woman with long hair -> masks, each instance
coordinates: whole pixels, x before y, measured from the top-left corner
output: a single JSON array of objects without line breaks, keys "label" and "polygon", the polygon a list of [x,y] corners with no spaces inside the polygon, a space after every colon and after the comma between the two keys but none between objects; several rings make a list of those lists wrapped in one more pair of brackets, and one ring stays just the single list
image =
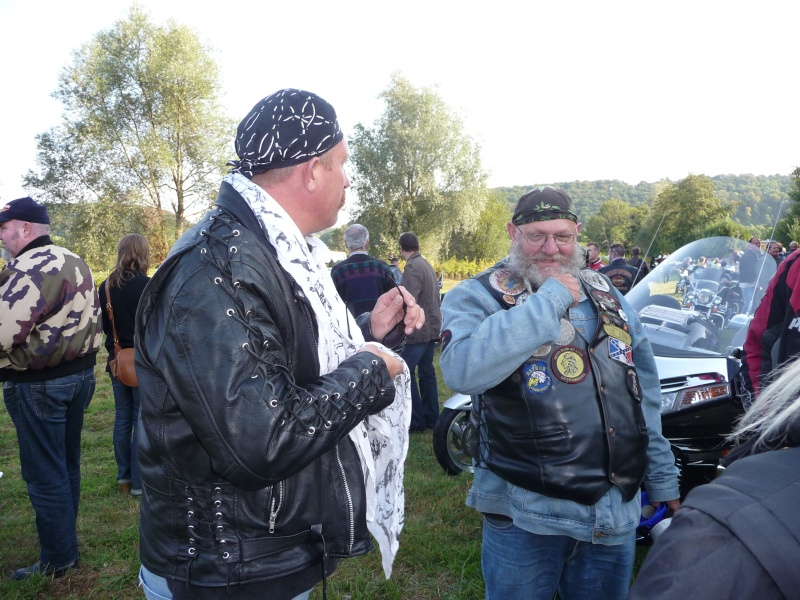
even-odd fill
[{"label": "woman with long hair", "polygon": [[[140,297],[149,279],[147,272],[149,268],[150,252],[147,238],[138,234],[129,234],[120,239],[117,250],[117,261],[107,280],[100,285],[99,294],[102,311],[104,332],[106,336],[105,345],[108,351],[109,362],[114,359],[114,327],[122,349],[134,346],[135,316]],[[140,404],[138,388],[125,385],[113,377],[107,364],[106,370],[111,378],[115,403],[115,420],[113,434],[113,446],[118,469],[117,479],[122,491],[136,496],[141,495],[141,482],[138,462],[137,425]],[[113,327],[107,306],[110,299],[115,321]]]}]

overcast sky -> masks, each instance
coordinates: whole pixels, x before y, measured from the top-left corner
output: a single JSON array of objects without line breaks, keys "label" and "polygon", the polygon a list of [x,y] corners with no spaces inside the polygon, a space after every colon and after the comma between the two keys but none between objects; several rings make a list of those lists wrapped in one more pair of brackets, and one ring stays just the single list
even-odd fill
[{"label": "overcast sky", "polygon": [[[618,179],[633,183],[682,178],[689,174],[789,174],[800,162],[800,121],[797,117],[797,24],[800,20],[800,3],[777,1],[551,2],[463,2],[436,0],[391,2],[321,1],[199,3],[195,0],[141,0],[152,20],[160,24],[171,18],[194,29],[221,65],[223,104],[237,123],[260,98],[282,87],[299,87],[318,93],[334,105],[347,136],[355,123],[372,124],[384,108],[377,96],[389,85],[392,72],[399,71],[416,86],[434,86],[447,104],[462,115],[468,133],[480,144],[490,187],[579,180]],[[129,3],[112,0],[37,1],[0,0],[0,52],[4,85],[1,93],[0,200],[24,195],[20,177],[35,164],[35,135],[58,124],[62,108],[52,97],[59,71],[72,60],[72,52],[128,14]]]}]

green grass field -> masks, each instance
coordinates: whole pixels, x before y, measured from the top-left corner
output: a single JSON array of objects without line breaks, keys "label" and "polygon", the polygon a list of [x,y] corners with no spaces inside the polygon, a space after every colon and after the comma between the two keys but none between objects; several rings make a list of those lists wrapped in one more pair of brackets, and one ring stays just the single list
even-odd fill
[{"label": "green grass field", "polygon": [[[116,483],[116,467],[112,447],[114,404],[108,376],[97,366],[98,387],[86,415],[82,447],[82,495],[78,528],[82,567],[57,580],[39,577],[20,582],[10,581],[12,569],[31,564],[38,558],[38,545],[33,512],[20,474],[16,434],[4,405],[0,410],[0,469],[6,473],[0,481],[0,599],[123,599],[144,597],[138,587],[138,500],[121,494]],[[378,550],[359,558],[343,561],[338,570],[328,581],[328,597],[333,600],[414,599],[478,600],[483,597],[483,583],[480,568],[481,517],[464,503],[472,475],[449,477],[438,465],[432,452],[431,435],[430,431],[412,435],[406,467],[406,518],[392,579],[384,580]],[[452,395],[439,377],[440,402]],[[314,600],[321,599],[320,585],[311,595]]]}]

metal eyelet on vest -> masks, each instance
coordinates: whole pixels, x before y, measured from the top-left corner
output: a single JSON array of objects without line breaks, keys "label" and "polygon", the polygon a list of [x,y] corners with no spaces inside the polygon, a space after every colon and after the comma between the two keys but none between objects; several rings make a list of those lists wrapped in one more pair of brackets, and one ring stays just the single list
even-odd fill
[{"label": "metal eyelet on vest", "polygon": [[222,503],[220,500],[216,500],[214,504],[217,508],[221,507]]},{"label": "metal eyelet on vest", "polygon": [[371,362],[372,365],[375,366],[378,364],[378,361],[373,359]]},{"label": "metal eyelet on vest", "polygon": [[328,398],[329,398],[327,394],[323,394],[320,398],[320,400],[324,402],[328,400]]},{"label": "metal eyelet on vest", "polygon": [[222,525],[217,525],[217,530],[218,532],[222,532],[223,530],[224,529]]},{"label": "metal eyelet on vest", "polygon": [[217,286],[218,285],[222,282],[222,278],[220,277],[216,277],[214,278],[214,282]]},{"label": "metal eyelet on vest", "polygon": [[359,411],[362,407],[362,406],[359,402],[359,404],[356,404],[357,411],[358,409]]},{"label": "metal eyelet on vest", "polygon": [[192,518],[194,514],[194,513],[191,509],[190,511],[189,509],[187,517]]},{"label": "metal eyelet on vest", "polygon": [[356,385],[355,382],[350,381],[348,385],[349,388],[354,389]]},{"label": "metal eyelet on vest", "polygon": [[220,519],[222,518],[223,514],[220,512],[216,512],[215,514],[215,518]]},{"label": "metal eyelet on vest", "polygon": [[215,493],[221,493],[221,488],[219,487],[215,487],[214,490]]},{"label": "metal eyelet on vest", "polygon": [[194,526],[192,525],[188,525],[188,529],[193,531],[194,530]]},{"label": "metal eyelet on vest", "polygon": [[309,427],[307,431],[309,435],[313,435],[316,431],[316,429],[312,426],[313,427]]},{"label": "metal eyelet on vest", "polygon": [[228,552],[224,552],[222,556],[224,560],[225,559],[227,559],[231,556],[230,555]]},{"label": "metal eyelet on vest", "polygon": [[273,408],[274,408],[278,406],[278,404],[277,400],[273,399],[271,401],[270,399],[269,406]]},{"label": "metal eyelet on vest", "polygon": [[191,497],[187,497],[187,501],[189,502],[193,502],[193,498]]},{"label": "metal eyelet on vest", "polygon": [[235,254],[239,251],[238,250],[236,246],[231,246],[229,250],[229,251],[231,254]]},{"label": "metal eyelet on vest", "polygon": [[369,398],[368,398],[370,403],[374,402],[375,398],[375,396],[369,396]]},{"label": "metal eyelet on vest", "polygon": [[365,368],[365,369],[362,370],[362,374],[364,375],[368,375],[369,374],[369,370]]},{"label": "metal eyelet on vest", "polygon": [[242,344],[242,348],[244,349],[248,349],[249,347],[249,343],[246,342]]},{"label": "metal eyelet on vest", "polygon": [[336,400],[338,400],[340,398],[340,394],[337,392],[336,391],[333,395],[333,399]]},{"label": "metal eyelet on vest", "polygon": [[233,286],[236,288],[240,287],[241,283],[237,280],[233,282]]},{"label": "metal eyelet on vest", "polygon": [[188,550],[188,554],[193,556],[196,552],[195,548],[194,547],[190,547]]},{"label": "metal eyelet on vest", "polygon": [[380,395],[385,395],[386,391],[385,389],[380,389]]},{"label": "metal eyelet on vest", "polygon": [[228,316],[234,316],[235,312],[234,309],[230,308],[226,310],[227,317]]},{"label": "metal eyelet on vest", "polygon": [[205,254],[207,253],[207,249],[206,248],[202,248],[201,250],[200,248],[200,252],[201,254]]},{"label": "metal eyelet on vest", "polygon": [[307,399],[307,403],[311,404],[312,402],[313,404],[313,397],[308,397]]},{"label": "metal eyelet on vest", "polygon": [[240,235],[240,231],[238,229],[234,229],[232,232],[233,235],[237,237]]},{"label": "metal eyelet on vest", "polygon": [[205,230],[201,230],[200,233],[201,236],[205,236],[207,235],[207,231]]},{"label": "metal eyelet on vest", "polygon": [[225,545],[227,544],[227,540],[223,539],[219,541],[220,545]]},{"label": "metal eyelet on vest", "polygon": [[190,538],[189,541],[190,545],[191,544],[195,543],[195,539],[194,538]]},{"label": "metal eyelet on vest", "polygon": [[324,423],[324,427],[327,429],[330,429],[332,425],[333,424],[329,421],[327,421]]}]

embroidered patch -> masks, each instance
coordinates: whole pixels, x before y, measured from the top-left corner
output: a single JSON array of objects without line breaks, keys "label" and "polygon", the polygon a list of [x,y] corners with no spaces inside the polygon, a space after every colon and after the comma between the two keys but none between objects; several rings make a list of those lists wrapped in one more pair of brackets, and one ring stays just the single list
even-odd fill
[{"label": "embroidered patch", "polygon": [[600,310],[599,317],[604,324],[608,325],[612,325],[622,329],[627,332],[628,330],[628,324],[624,321],[615,313]]},{"label": "embroidered patch", "polygon": [[440,342],[442,350],[447,347],[452,337],[452,334],[450,330],[443,330],[440,336]]},{"label": "embroidered patch", "polygon": [[555,342],[555,344],[560,346],[569,344],[573,340],[575,336],[575,329],[573,325],[566,319],[562,318],[560,321],[560,331],[559,336]]},{"label": "embroidered patch", "polygon": [[525,291],[524,283],[521,279],[513,274],[508,270],[499,270],[492,273],[489,280],[492,287],[503,294],[515,295]]},{"label": "embroidered patch", "polygon": [[579,348],[572,346],[563,346],[556,350],[551,359],[551,367],[554,374],[558,379],[566,383],[571,384],[579,383],[585,379],[588,373],[589,367],[589,363],[586,354]]},{"label": "embroidered patch", "polygon": [[548,390],[552,385],[552,380],[547,371],[547,367],[545,361],[534,361],[523,365],[523,373],[525,376],[525,383],[528,390],[534,393],[542,393]]},{"label": "embroidered patch", "polygon": [[626,376],[626,380],[627,384],[629,390],[633,396],[638,402],[642,402],[642,391],[638,377],[638,375],[634,369],[628,369]]},{"label": "embroidered patch", "polygon": [[580,272],[580,276],[583,281],[593,288],[601,291],[608,292],[610,288],[606,280],[600,275],[590,269],[585,269]]},{"label": "embroidered patch", "polygon": [[623,321],[628,322],[628,318],[625,312],[620,308],[618,311],[618,313],[620,317]]},{"label": "embroidered patch", "polygon": [[628,345],[632,345],[632,339],[629,333],[623,329],[619,327],[612,325],[605,324],[603,328],[607,334],[613,338],[619,339]]},{"label": "embroidered patch", "polygon": [[516,300],[514,296],[506,294],[503,294],[503,299],[506,303],[507,304],[512,305],[512,306],[516,304]]},{"label": "embroidered patch", "polygon": [[609,354],[611,358],[628,366],[634,366],[631,346],[620,340],[613,337],[609,337],[608,340]]},{"label": "embroidered patch", "polygon": [[593,290],[591,293],[596,302],[600,305],[601,308],[607,311],[618,313],[621,307],[617,300],[610,293],[597,290]]},{"label": "embroidered patch", "polygon": [[518,306],[522,304],[531,296],[530,292],[526,291],[516,296],[516,300]]},{"label": "embroidered patch", "polygon": [[552,346],[549,344],[544,344],[538,348],[533,352],[532,356],[537,357],[543,357],[549,355],[552,350]]}]

